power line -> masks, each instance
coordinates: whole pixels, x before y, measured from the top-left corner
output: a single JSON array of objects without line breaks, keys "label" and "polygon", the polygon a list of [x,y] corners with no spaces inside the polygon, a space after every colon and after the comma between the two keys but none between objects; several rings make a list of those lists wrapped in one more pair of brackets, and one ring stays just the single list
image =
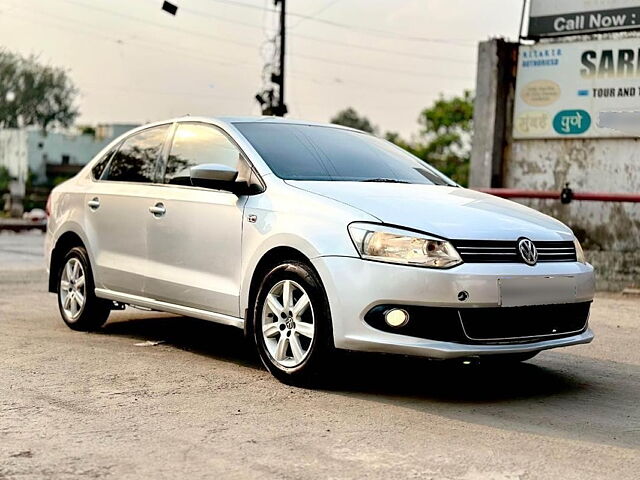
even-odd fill
[{"label": "power line", "polygon": [[[228,38],[197,31],[184,29],[177,27],[171,27],[146,20],[141,18],[102,8],[89,5],[73,0],[60,0],[68,3],[138,22],[159,28],[167,30],[180,32],[188,35],[192,35],[238,45],[255,49],[255,43],[243,42],[228,39]],[[452,78],[468,80],[467,77],[454,76],[442,74],[428,73],[388,68],[357,64],[297,53],[293,53],[290,55],[336,65],[349,66],[362,69],[382,71],[403,75],[418,76],[453,79]],[[214,0],[212,1],[232,2],[235,0]],[[254,7],[262,10],[262,7],[252,6]]]},{"label": "power line", "polygon": [[146,20],[142,18],[125,14],[112,10],[94,6],[72,0],[59,0],[64,2],[92,10],[123,18],[166,30],[175,31],[191,35],[199,36],[205,38],[210,38],[219,41],[255,49],[255,44],[251,43],[228,39],[228,38],[211,34],[184,29],[177,27],[164,25]]},{"label": "power line", "polygon": [[230,97],[227,95],[217,94],[195,93],[191,91],[174,91],[152,90],[145,88],[137,88],[125,86],[109,85],[106,86],[102,85],[101,86],[88,84],[88,89],[85,90],[96,92],[103,90],[113,90],[127,92],[133,92],[142,94],[155,95],[183,96],[215,99],[218,101],[237,101],[246,100],[246,97]]},{"label": "power line", "polygon": [[[311,14],[310,15],[310,16],[315,18],[316,17],[320,14],[327,10],[337,3],[340,0],[332,0],[334,1],[330,1],[322,7]],[[288,30],[292,30],[302,23],[306,20],[309,20],[302,18],[304,19],[300,19],[294,24],[289,27]]]},{"label": "power line", "polygon": [[[157,52],[169,51],[158,46],[165,46],[180,53],[180,58],[192,59],[205,64],[217,64],[227,68],[245,67],[254,69],[254,66],[247,64],[239,64],[235,59],[219,57],[226,62],[217,62],[212,60],[212,56],[198,56],[188,53],[189,51],[181,48],[172,43],[160,42],[156,40],[148,41],[144,39],[130,39],[124,40],[120,38],[107,36],[97,32],[101,31],[98,26],[93,27],[87,26],[86,22],[80,22],[74,19],[58,16],[47,12],[46,18],[56,18],[63,22],[73,25],[73,30],[65,26],[49,24],[42,22],[42,18],[29,19],[24,21],[36,21],[68,33],[74,32],[78,34],[101,38],[119,45],[135,43],[131,45]],[[388,86],[378,85],[356,81],[338,79],[322,81],[315,75],[293,69],[290,74],[293,78],[301,78],[321,84],[336,87],[348,86],[367,89],[378,92],[389,87]],[[398,88],[393,88],[388,93],[393,94],[409,94],[423,97],[429,95],[429,92]],[[153,94],[171,94],[170,92],[162,93],[158,91]],[[356,66],[360,68],[371,68],[371,66]],[[198,96],[207,96],[212,97],[212,95],[194,94]],[[18,7],[28,10],[23,4]],[[134,45],[136,43],[145,42],[140,45]],[[130,18],[137,21],[136,17]],[[83,27],[84,31],[78,30]]]},{"label": "power line", "polygon": [[291,33],[290,35],[308,40],[358,49],[394,55],[395,56],[401,56],[421,59],[425,60],[449,62],[454,63],[469,64],[469,61],[447,57],[442,57],[427,55],[422,55],[409,52],[405,52],[361,45],[354,44],[345,42],[306,35],[305,34]]},{"label": "power line", "polygon": [[[433,61],[441,61],[445,62],[467,64],[471,63],[470,61],[448,57],[441,57],[429,55],[423,55],[410,52],[362,45],[347,42],[339,41],[329,38],[318,37],[294,32],[290,32],[291,27],[287,29],[290,36],[327,44],[331,44],[351,48],[377,52],[397,56],[401,56]],[[232,24],[240,25],[249,28],[263,30],[263,27],[257,25],[211,13],[185,7],[181,7],[181,11],[191,15],[213,19]],[[274,11],[270,9],[266,9],[262,12]]]},{"label": "power line", "polygon": [[[180,53],[180,57],[197,61],[204,64],[216,64],[226,68],[235,68],[239,67],[254,68],[259,66],[245,63],[238,63],[233,59],[224,57],[200,56],[188,53],[173,44],[152,40],[139,39],[139,38],[123,40],[121,38],[108,36],[96,32],[97,27],[91,27],[84,24],[80,25],[73,19],[56,15],[47,12],[47,20],[55,19],[67,24],[63,25],[53,24],[40,18],[35,19],[21,17],[17,17],[27,22],[35,21],[50,28],[57,29],[66,33],[73,33],[100,38],[118,45],[128,45],[156,52],[162,52],[173,53],[168,48]],[[386,87],[382,85],[377,85],[360,81],[344,80],[337,78],[320,80],[317,75],[290,69],[291,77],[304,79],[327,86],[353,86],[378,91]],[[427,92],[395,87],[389,92],[395,94],[399,93],[420,96],[428,95]],[[228,61],[216,61],[211,58],[217,58]],[[15,5],[15,7],[24,8],[24,6]],[[73,24],[73,28],[66,27]],[[166,48],[158,48],[159,45]],[[16,17],[12,12],[11,16]]]},{"label": "power line", "polygon": [[429,77],[462,80],[468,80],[472,77],[455,76],[448,74],[426,73],[414,71],[390,68],[364,64],[348,63],[305,54],[297,54],[296,52],[295,56],[304,59],[312,60],[337,65],[348,66],[353,68],[357,68],[375,71],[387,72],[410,76],[423,77]]},{"label": "power line", "polygon": [[[358,30],[373,35],[412,41],[424,42],[441,43],[468,47],[475,46],[475,40],[453,39],[432,38],[400,34],[396,32],[368,27],[352,25],[325,19],[317,18],[313,15],[293,12],[288,12],[287,15],[328,25],[339,28],[347,29],[351,31]],[[235,0],[209,0],[211,1],[241,7],[258,10],[263,10],[263,8],[257,5],[249,4]],[[272,9],[273,13],[277,11]]]},{"label": "power line", "polygon": [[[41,18],[27,18],[18,16],[17,18],[29,22],[34,21],[43,25],[69,33],[75,33],[100,38],[121,45],[126,45],[141,47],[156,52],[179,53],[181,58],[190,58],[208,64],[216,64],[221,66],[230,68],[245,67],[254,67],[246,63],[240,63],[235,59],[211,55],[206,56],[208,57],[194,55],[173,44],[156,40],[147,40],[139,38],[130,38],[126,40],[116,37],[109,36],[96,32],[97,27],[91,29],[73,19],[52,14],[47,12],[47,21],[52,19],[74,26],[71,30],[68,26],[58,25],[46,21]],[[136,45],[136,43],[144,43],[141,45]],[[158,46],[164,46],[165,48],[158,48]],[[15,14],[11,14],[15,19]]]}]

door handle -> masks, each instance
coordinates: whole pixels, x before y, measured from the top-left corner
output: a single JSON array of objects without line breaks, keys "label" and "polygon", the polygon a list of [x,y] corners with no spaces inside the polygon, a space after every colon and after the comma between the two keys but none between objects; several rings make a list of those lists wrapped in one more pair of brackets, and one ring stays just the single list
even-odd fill
[{"label": "door handle", "polygon": [[159,217],[164,215],[166,213],[166,209],[163,203],[157,203],[153,206],[149,207],[149,212],[153,214],[155,217]]},{"label": "door handle", "polygon": [[95,210],[94,211],[99,208],[100,204],[98,197],[94,197],[94,198],[88,201],[87,204],[91,210]]}]

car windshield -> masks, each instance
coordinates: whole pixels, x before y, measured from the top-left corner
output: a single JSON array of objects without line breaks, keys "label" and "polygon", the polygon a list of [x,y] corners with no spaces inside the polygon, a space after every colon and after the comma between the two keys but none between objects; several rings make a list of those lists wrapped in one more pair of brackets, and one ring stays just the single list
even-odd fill
[{"label": "car windshield", "polygon": [[438,185],[456,185],[455,183],[429,165],[400,148],[389,142],[364,133],[335,127],[311,125],[268,122],[240,122],[233,124],[246,138],[278,177],[289,180],[354,181],[360,181]]}]

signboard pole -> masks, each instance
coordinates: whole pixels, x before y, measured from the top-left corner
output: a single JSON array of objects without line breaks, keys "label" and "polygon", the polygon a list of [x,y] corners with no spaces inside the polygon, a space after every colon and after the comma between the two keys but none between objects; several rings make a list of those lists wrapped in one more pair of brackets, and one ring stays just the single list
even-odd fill
[{"label": "signboard pole", "polygon": [[527,7],[527,0],[523,0],[520,24],[518,34],[519,41],[522,41],[524,37],[523,34],[524,23]]}]

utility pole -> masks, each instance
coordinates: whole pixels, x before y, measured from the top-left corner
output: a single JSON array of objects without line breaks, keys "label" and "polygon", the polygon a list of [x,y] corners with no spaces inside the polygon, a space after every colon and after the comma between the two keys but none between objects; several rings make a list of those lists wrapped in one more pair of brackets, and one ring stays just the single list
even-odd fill
[{"label": "utility pole", "polygon": [[256,95],[256,100],[260,103],[263,115],[267,115],[284,116],[287,112],[287,107],[285,103],[285,59],[286,37],[286,0],[274,0],[274,6],[280,5],[279,17],[280,21],[278,48],[277,55],[277,70],[272,72],[270,76],[271,86],[267,86],[262,92]]},{"label": "utility pole", "polygon": [[284,102],[285,84],[285,55],[286,33],[286,20],[285,9],[286,0],[274,0],[276,5],[280,3],[281,7],[280,14],[280,27],[279,72],[278,77],[279,91],[277,111],[275,113],[276,116],[284,116],[287,112],[287,108]]}]

